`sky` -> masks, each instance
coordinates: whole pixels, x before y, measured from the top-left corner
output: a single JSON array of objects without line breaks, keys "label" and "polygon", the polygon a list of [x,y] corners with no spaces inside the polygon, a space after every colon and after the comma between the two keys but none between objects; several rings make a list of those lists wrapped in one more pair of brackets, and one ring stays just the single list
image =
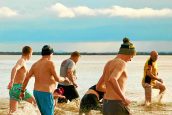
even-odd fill
[{"label": "sky", "polygon": [[78,50],[84,52],[114,52],[118,51],[123,38],[128,37],[135,45],[138,51],[149,51],[153,50],[164,51],[172,51],[172,32],[172,0],[101,0],[34,0],[13,0],[0,0],[0,51],[20,51],[23,46],[28,44],[32,46],[35,51],[40,51],[41,47],[45,44],[49,44],[53,46],[57,51],[69,51]]}]

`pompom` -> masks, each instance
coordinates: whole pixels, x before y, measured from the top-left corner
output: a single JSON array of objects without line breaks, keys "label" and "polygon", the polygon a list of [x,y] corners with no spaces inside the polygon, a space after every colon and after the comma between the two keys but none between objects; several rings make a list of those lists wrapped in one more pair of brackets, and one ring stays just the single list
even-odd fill
[{"label": "pompom", "polygon": [[129,43],[130,42],[129,38],[124,37],[126,38],[123,39],[123,43]]}]

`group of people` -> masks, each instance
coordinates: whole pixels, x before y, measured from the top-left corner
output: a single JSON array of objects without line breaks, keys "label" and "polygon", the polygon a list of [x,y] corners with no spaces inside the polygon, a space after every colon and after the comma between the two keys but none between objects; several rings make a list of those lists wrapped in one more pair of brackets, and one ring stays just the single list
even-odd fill
[{"label": "group of people", "polygon": [[[23,47],[22,54],[21,58],[17,62],[13,68],[11,72],[11,79],[8,85],[9,92],[10,98],[10,107],[9,114],[13,113],[17,110],[19,101],[24,100],[38,107],[40,111],[41,115],[54,115],[54,106],[57,99],[59,103],[66,103],[75,99],[79,99],[79,95],[76,89],[78,86],[76,82],[77,78],[76,73],[76,64],[80,57],[80,53],[76,51],[72,53],[69,59],[64,60],[61,64],[59,76],[56,71],[56,66],[52,59],[53,53],[53,49],[48,45],[43,46],[41,53],[42,58],[35,62],[32,66],[28,72],[26,65],[26,61],[30,59],[32,55],[32,48],[28,46]],[[128,106],[131,102],[125,95],[126,83],[128,76],[126,72],[126,66],[127,62],[131,60],[136,54],[135,48],[128,38],[124,38],[118,53],[114,59],[108,61],[105,66],[102,75],[99,80],[95,85],[91,86],[82,98],[80,104],[79,114],[81,115],[84,113],[88,115],[91,110],[98,110],[102,111],[103,115],[129,115],[130,113]],[[151,93],[153,87],[160,90],[159,95],[160,93],[162,99],[165,88],[163,80],[158,77],[158,73],[157,66],[156,62],[158,58],[158,54],[156,51],[152,51],[148,60],[146,61],[144,69],[144,76],[142,81],[142,85],[145,90],[145,104],[150,106],[151,102]],[[34,89],[33,93],[34,97],[25,89],[29,81],[32,76],[36,77],[35,78]],[[56,86],[58,82],[58,88]]]},{"label": "group of people", "polygon": [[[8,85],[9,92],[10,98],[10,107],[9,114],[13,113],[17,110],[19,101],[24,100],[38,107],[42,115],[53,115],[54,113],[54,103],[55,105],[54,98],[59,98],[59,102],[64,99],[66,100],[70,100],[75,99],[79,97],[79,95],[76,89],[77,86],[76,81],[76,68],[75,66],[80,56],[79,52],[76,51],[72,53],[70,58],[64,61],[61,65],[60,76],[57,74],[56,69],[55,63],[52,61],[53,51],[54,53],[53,48],[47,45],[44,45],[42,49],[41,56],[42,54],[42,58],[35,62],[32,66],[30,70],[28,72],[26,65],[26,61],[30,59],[32,55],[32,48],[28,46],[23,47],[22,54],[21,58],[17,61],[16,65],[13,68],[11,74],[11,79],[9,84]],[[35,78],[34,89],[33,93],[34,97],[26,90],[26,87],[29,81],[32,76],[36,77]],[[58,85],[59,89],[56,89],[57,82],[61,83]]]}]

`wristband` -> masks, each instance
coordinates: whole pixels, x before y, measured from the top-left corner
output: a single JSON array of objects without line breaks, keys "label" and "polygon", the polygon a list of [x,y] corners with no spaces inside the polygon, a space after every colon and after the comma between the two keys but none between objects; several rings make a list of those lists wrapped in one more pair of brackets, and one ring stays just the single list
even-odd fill
[{"label": "wristband", "polygon": [[24,93],[26,90],[27,89],[23,90],[21,88],[21,92]]}]

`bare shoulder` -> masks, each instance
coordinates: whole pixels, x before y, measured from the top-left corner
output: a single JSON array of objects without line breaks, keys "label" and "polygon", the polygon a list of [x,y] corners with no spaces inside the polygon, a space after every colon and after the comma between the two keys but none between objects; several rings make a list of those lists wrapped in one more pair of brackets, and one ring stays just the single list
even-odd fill
[{"label": "bare shoulder", "polygon": [[32,68],[36,66],[38,62],[34,62],[36,63],[33,63]]},{"label": "bare shoulder", "polygon": [[20,58],[17,62],[15,66],[16,67],[18,68],[19,66],[19,68],[25,66],[26,61],[22,58]]},{"label": "bare shoulder", "polygon": [[38,62],[34,62],[36,63],[33,63],[30,69],[30,71],[34,71],[36,68]]},{"label": "bare shoulder", "polygon": [[48,60],[47,63],[49,64],[53,64],[55,63],[51,60]]},{"label": "bare shoulder", "polygon": [[20,58],[17,62],[17,64],[24,64],[25,62],[26,61],[22,58]]},{"label": "bare shoulder", "polygon": [[126,66],[126,62],[119,58],[116,58],[110,61],[109,62],[108,66],[109,65],[108,67],[113,68],[115,67],[116,70],[124,70]]},{"label": "bare shoulder", "polygon": [[51,67],[55,66],[55,64],[52,60],[48,60],[47,63],[47,65]]},{"label": "bare shoulder", "polygon": [[121,66],[125,66],[124,67],[126,66],[126,62],[123,60],[119,58],[116,58],[116,63]]},{"label": "bare shoulder", "polygon": [[109,60],[105,65],[105,67],[111,64],[113,60]]}]

